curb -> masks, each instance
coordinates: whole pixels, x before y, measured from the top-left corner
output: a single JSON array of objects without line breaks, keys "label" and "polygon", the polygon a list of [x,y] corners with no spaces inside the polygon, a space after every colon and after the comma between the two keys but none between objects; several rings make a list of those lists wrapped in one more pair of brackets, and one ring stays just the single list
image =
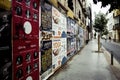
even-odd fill
[{"label": "curb", "polygon": [[101,50],[102,50],[105,57],[107,61],[108,62],[111,69],[113,73],[118,80],[120,80],[120,65],[118,61],[113,57],[113,63],[115,64],[111,65],[111,57],[110,52],[108,52],[102,45]]}]

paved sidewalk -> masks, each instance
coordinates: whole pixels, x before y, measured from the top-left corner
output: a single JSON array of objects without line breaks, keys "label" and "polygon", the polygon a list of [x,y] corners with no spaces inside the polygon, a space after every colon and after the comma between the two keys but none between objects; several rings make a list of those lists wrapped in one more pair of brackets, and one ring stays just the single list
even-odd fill
[{"label": "paved sidewalk", "polygon": [[73,57],[71,61],[70,61],[62,68],[55,74],[49,79],[47,80],[117,80],[114,75],[110,67],[105,58],[103,53],[98,53],[94,52],[97,51],[97,44],[95,40],[93,40],[89,42],[88,45],[85,46],[82,51]]}]

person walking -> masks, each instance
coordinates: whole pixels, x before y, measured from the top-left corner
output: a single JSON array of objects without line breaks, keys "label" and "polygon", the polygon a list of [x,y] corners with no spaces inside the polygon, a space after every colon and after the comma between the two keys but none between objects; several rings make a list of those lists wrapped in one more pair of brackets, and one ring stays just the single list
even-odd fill
[{"label": "person walking", "polygon": [[109,37],[109,41],[111,42],[111,37]]}]

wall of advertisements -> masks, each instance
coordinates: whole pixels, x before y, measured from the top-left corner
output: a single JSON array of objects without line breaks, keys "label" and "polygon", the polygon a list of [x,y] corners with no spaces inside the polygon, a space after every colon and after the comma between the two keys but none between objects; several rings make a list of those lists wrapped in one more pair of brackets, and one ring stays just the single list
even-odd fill
[{"label": "wall of advertisements", "polygon": [[[10,2],[12,4],[12,8],[4,8],[0,6],[1,13],[0,14],[0,64],[0,80],[45,80],[59,68],[64,64],[67,62],[69,56],[73,55],[83,46],[85,37],[84,38],[85,32],[76,22],[76,21],[70,18],[66,18],[66,16],[61,13],[60,12],[57,8],[53,7],[50,3],[44,0],[41,0],[41,5],[39,5],[39,0],[12,0],[14,1]],[[5,70],[7,69],[6,73],[4,73],[4,69]]]},{"label": "wall of advertisements", "polygon": [[67,18],[67,54],[69,57],[68,58],[72,56],[72,54],[73,56],[75,52],[76,53],[77,49],[76,46],[77,48],[76,43],[77,39],[76,38],[77,33],[78,35],[77,26],[75,20],[71,19],[72,18]]}]

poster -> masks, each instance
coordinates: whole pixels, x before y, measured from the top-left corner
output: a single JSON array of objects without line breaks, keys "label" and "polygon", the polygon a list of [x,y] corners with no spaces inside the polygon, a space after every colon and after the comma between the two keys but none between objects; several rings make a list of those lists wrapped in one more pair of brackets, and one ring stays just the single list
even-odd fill
[{"label": "poster", "polygon": [[52,8],[51,4],[48,3],[48,1],[42,0],[41,1],[41,20],[40,35],[40,43],[41,47],[40,45],[41,49],[40,47],[41,55],[41,79],[44,79],[49,76],[52,72]]},{"label": "poster", "polygon": [[52,67],[52,41],[51,40],[49,41],[41,41],[41,72],[42,74],[46,71]]},{"label": "poster", "polygon": [[67,60],[67,39],[65,38],[61,38],[61,52],[60,50],[61,56],[61,64],[63,65]]},{"label": "poster", "polygon": [[66,27],[67,23],[66,25],[66,17],[57,10],[56,8],[52,7],[52,28],[53,34],[53,38],[65,38],[66,36],[66,29],[67,31]]},{"label": "poster", "polygon": [[52,7],[52,29],[53,33],[52,38],[53,36],[52,41],[52,64],[53,70],[56,70],[67,61],[67,39],[66,41],[67,35],[67,21],[65,16],[59,12],[56,8]]},{"label": "poster", "polygon": [[44,1],[45,0],[42,0],[41,3],[41,30],[47,30],[48,31],[52,29],[52,6]]},{"label": "poster", "polygon": [[74,54],[74,53],[76,50],[76,40],[75,35],[77,35],[77,29],[75,23],[75,21],[73,19],[69,18],[67,18],[67,55]]},{"label": "poster", "polygon": [[67,43],[66,38],[63,38],[59,39],[54,39],[52,43],[52,47],[53,45],[52,50],[53,50],[52,59],[53,70],[55,70],[65,63],[67,60]]},{"label": "poster", "polygon": [[53,39],[52,42],[52,62],[53,70],[54,70],[60,67],[61,65],[61,52],[60,54],[61,50],[61,40],[59,39]]},{"label": "poster", "polygon": [[81,26],[80,28],[79,26],[79,35],[80,43],[79,47],[83,47],[84,43],[84,36],[85,38],[84,34],[84,31]]},{"label": "poster", "polygon": [[38,40],[39,36],[39,2],[40,4],[39,0],[12,0],[12,17],[12,40],[13,56],[12,58],[13,62],[12,67],[13,65],[13,80],[28,80],[29,78],[33,80],[39,80],[39,38]]}]

